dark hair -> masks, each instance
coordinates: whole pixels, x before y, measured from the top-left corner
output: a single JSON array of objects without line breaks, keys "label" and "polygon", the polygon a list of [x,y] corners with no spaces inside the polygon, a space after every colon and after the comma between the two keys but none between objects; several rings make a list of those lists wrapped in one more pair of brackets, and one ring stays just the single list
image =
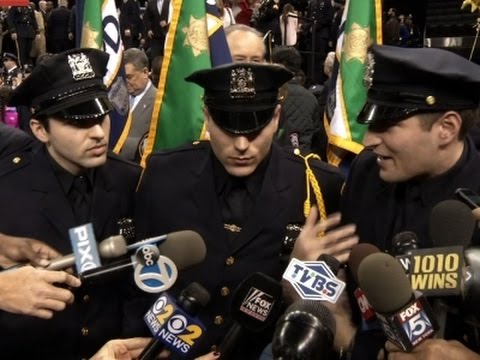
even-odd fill
[{"label": "dark hair", "polygon": [[295,48],[286,46],[281,46],[274,48],[272,56],[272,62],[284,65],[287,69],[291,71],[296,75],[301,68],[301,63],[302,59],[300,54]]},{"label": "dark hair", "polygon": [[[458,136],[459,140],[464,140],[468,133],[473,127],[477,122],[480,122],[480,108],[477,107],[476,109],[470,109],[457,111],[461,118],[462,122],[459,132]],[[427,131],[431,130],[433,126],[437,121],[441,115],[446,112],[432,112],[430,113],[422,113],[418,115],[422,118],[420,122],[422,129]]]}]

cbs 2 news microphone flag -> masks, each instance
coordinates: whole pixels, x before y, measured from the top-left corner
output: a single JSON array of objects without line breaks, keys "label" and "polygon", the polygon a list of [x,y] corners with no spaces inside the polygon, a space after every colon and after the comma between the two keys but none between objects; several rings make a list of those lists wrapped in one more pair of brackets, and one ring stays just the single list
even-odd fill
[{"label": "cbs 2 news microphone flag", "polygon": [[347,0],[345,6],[340,26],[336,50],[336,58],[331,79],[331,88],[329,92],[324,118],[325,127],[328,135],[329,145],[327,157],[330,164],[339,166],[348,153],[358,154],[363,148],[362,142],[367,126],[356,123],[356,118],[366,100],[367,90],[363,82],[367,56],[367,49],[371,44],[382,44],[382,11],[381,0]]},{"label": "cbs 2 news microphone flag", "polygon": [[231,62],[231,58],[223,29],[223,24],[214,0],[172,0],[172,15],[167,36],[163,63],[148,137],[141,164],[145,167],[146,159],[150,153],[156,150],[170,149],[194,140],[205,138],[204,121],[202,106],[203,89],[195,84],[187,82],[183,79],[195,71]]},{"label": "cbs 2 news microphone flag", "polygon": [[111,124],[109,144],[110,148],[115,147],[126,124],[129,110],[129,99],[126,84],[125,70],[123,64],[123,46],[120,25],[116,7],[115,0],[77,0],[75,9],[76,13],[76,40],[77,46],[83,47],[100,49],[108,53],[110,56],[107,66],[107,72],[104,78],[104,82],[109,90],[108,96],[114,108],[110,114]]}]

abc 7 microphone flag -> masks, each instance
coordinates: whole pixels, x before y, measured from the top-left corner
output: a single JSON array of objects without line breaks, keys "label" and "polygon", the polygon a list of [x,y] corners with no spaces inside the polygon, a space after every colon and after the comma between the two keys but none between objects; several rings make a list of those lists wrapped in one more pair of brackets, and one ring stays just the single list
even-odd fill
[{"label": "abc 7 microphone flag", "polygon": [[291,283],[293,287],[302,299],[309,300],[328,301],[332,303],[336,303],[345,287],[345,283],[337,278],[328,265],[323,261],[307,261],[303,262],[293,257],[283,275],[284,279]]},{"label": "abc 7 microphone flag", "polygon": [[134,276],[135,283],[139,289],[149,293],[159,293],[167,290],[173,286],[178,276],[178,270],[174,262],[170,259],[164,256],[160,255],[158,247],[154,245],[145,245],[138,248],[132,258],[135,263]]}]

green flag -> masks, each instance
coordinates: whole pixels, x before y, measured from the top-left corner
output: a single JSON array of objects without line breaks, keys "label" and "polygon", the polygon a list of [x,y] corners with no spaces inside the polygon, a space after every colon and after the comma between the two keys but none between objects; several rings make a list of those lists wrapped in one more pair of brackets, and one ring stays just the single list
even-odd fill
[{"label": "green flag", "polygon": [[103,36],[102,13],[101,9],[102,7],[103,0],[85,0],[83,3],[83,25],[81,37],[80,46],[84,48],[90,48],[103,49]]},{"label": "green flag", "polygon": [[332,75],[332,84],[336,84],[331,97],[334,101],[334,107],[326,114],[329,121],[328,127],[329,144],[334,145],[328,155],[330,163],[338,166],[345,152],[359,153],[363,148],[362,142],[367,126],[356,123],[356,118],[366,100],[367,90],[363,82],[368,48],[372,43],[381,44],[382,40],[381,26],[382,22],[381,0],[347,0],[340,28],[340,35],[337,43],[336,56],[338,63],[337,72]]}]

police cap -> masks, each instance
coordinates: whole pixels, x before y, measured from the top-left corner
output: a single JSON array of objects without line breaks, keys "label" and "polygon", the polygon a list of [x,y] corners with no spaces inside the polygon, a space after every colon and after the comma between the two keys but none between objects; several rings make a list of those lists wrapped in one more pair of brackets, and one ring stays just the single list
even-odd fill
[{"label": "police cap", "polygon": [[273,112],[280,99],[279,88],[286,82],[292,78],[293,74],[281,65],[252,63],[234,63],[197,71],[188,76],[186,80],[197,84],[205,89],[204,101],[214,122],[225,131],[235,134],[248,134],[256,132],[262,129],[272,120]]},{"label": "police cap", "polygon": [[359,123],[368,124],[385,125],[403,120],[418,113],[437,112],[452,110],[474,109],[479,105],[480,93],[480,66],[450,51],[433,48],[405,48],[381,45],[373,45],[369,51],[364,81],[368,88],[367,100],[357,119]]},{"label": "police cap", "polygon": [[33,108],[33,117],[41,115],[57,117],[61,119],[74,120],[89,120],[101,118],[113,109],[108,97],[107,89],[102,80],[106,72],[109,55],[102,51],[90,48],[84,49],[73,49],[47,58],[35,67],[29,77],[22,82],[15,90],[10,103],[15,106],[24,105]]},{"label": "police cap", "polygon": [[17,56],[12,53],[6,52],[4,52],[2,57],[2,61],[11,60],[16,62],[17,63],[18,63],[18,59]]}]

